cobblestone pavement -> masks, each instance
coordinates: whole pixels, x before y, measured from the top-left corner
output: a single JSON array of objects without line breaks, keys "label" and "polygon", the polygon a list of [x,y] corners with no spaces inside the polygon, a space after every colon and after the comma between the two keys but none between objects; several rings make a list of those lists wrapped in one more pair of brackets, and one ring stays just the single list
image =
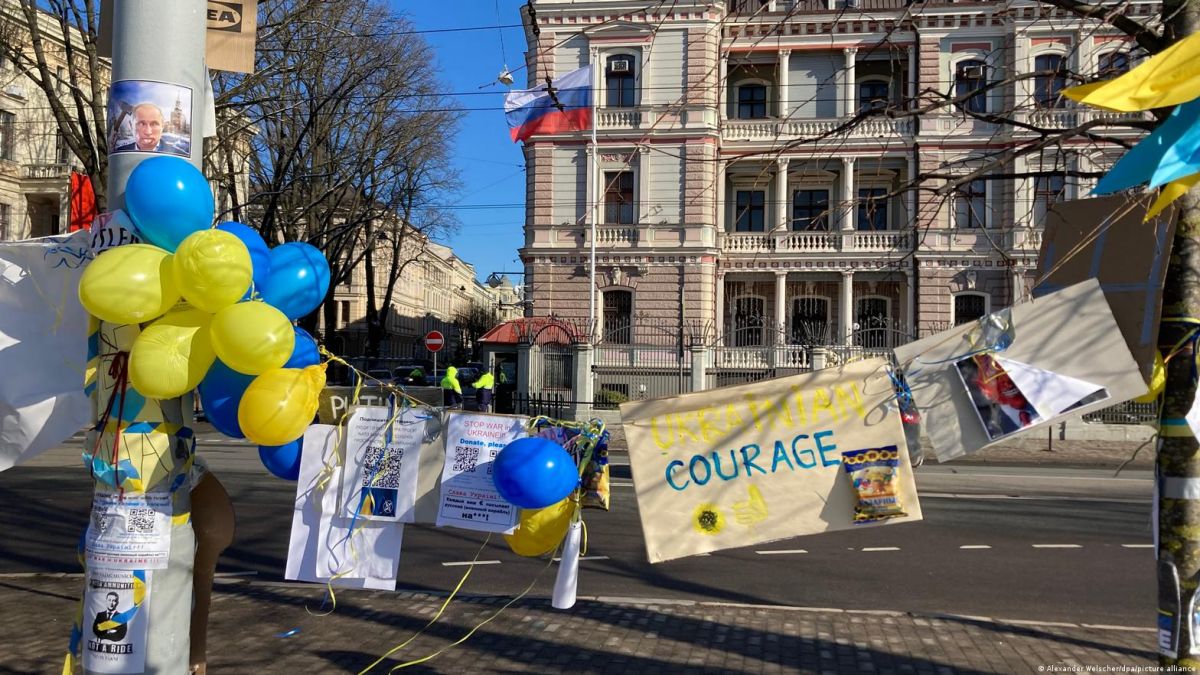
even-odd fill
[{"label": "cobblestone pavement", "polygon": [[[545,598],[524,598],[496,615],[508,598],[474,596],[456,598],[437,622],[370,672],[385,673],[393,666],[446,649],[441,655],[406,670],[421,673],[793,673],[1023,673],[1053,666],[1142,666],[1154,663],[1155,634],[1151,628],[994,621],[988,618],[621,599],[583,599],[570,611],[555,611]],[[445,597],[421,592],[338,591],[336,611],[322,615],[323,587],[225,579],[216,588],[211,621],[209,673],[356,673],[421,629],[434,616]],[[81,580],[78,574],[0,577],[0,620],[7,638],[0,673],[59,673]],[[449,646],[481,623],[477,631],[461,645]]]}]

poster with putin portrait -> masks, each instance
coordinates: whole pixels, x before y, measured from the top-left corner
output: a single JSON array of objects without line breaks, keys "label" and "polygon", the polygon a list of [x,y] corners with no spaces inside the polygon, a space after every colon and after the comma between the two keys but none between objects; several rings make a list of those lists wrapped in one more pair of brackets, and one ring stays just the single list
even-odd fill
[{"label": "poster with putin portrait", "polygon": [[192,90],[187,87],[165,82],[138,80],[123,80],[112,83],[108,107],[109,131],[108,142],[109,154],[132,152],[174,155],[187,158],[191,155],[192,132]]}]

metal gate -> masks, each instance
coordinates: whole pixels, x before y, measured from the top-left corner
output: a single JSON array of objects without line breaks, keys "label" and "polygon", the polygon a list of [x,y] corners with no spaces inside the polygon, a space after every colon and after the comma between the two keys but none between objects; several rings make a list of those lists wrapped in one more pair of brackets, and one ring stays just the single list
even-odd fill
[{"label": "metal gate", "polygon": [[641,317],[605,332],[594,346],[594,386],[596,407],[614,408],[623,401],[675,395],[692,391],[692,345],[704,346],[699,327],[688,325],[663,325],[662,321]]}]

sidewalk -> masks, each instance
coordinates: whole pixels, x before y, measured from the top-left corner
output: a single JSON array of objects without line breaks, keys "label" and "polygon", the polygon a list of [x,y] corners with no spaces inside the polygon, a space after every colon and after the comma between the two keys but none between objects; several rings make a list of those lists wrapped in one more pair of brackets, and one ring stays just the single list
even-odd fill
[{"label": "sidewalk", "polygon": [[[1153,629],[1002,622],[979,618],[700,603],[581,599],[573,610],[554,611],[546,598],[520,600],[481,628],[466,642],[413,669],[425,673],[781,673],[785,672],[864,673],[1038,672],[1039,666],[1151,665],[1155,661]],[[223,579],[215,589],[209,641],[211,673],[296,673],[357,672],[415,633],[433,617],[445,596],[408,592],[338,591],[336,612],[321,617],[305,610],[320,613],[323,587]],[[79,576],[0,577],[0,606],[15,608],[2,618],[7,644],[0,673],[59,673],[81,580]],[[426,656],[449,645],[495,613],[507,599],[494,597],[461,597],[452,602],[438,622],[371,672],[384,674],[394,665]]]}]

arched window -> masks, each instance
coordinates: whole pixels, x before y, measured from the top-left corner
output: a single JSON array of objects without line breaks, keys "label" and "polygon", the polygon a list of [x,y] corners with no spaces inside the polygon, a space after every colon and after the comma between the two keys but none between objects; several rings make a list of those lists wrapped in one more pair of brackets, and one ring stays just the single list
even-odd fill
[{"label": "arched window", "polygon": [[734,332],[729,342],[738,347],[759,346],[764,345],[764,326],[765,298],[761,296],[742,296],[734,299],[732,306],[733,313],[732,324]]},{"label": "arched window", "polygon": [[632,292],[624,290],[608,290],[603,292],[603,340],[610,344],[630,344],[632,340]]},{"label": "arched window", "polygon": [[1035,58],[1034,69],[1036,73],[1034,98],[1036,106],[1040,108],[1056,108],[1064,106],[1066,100],[1061,94],[1062,90],[1066,88],[1066,61],[1063,55],[1057,54],[1043,54]]},{"label": "arched window", "polygon": [[858,98],[859,112],[882,110],[886,109],[890,103],[890,81],[883,79],[870,79],[858,82]]},{"label": "arched window", "polygon": [[984,89],[987,83],[986,64],[983,60],[971,59],[956,63],[954,86],[954,98],[959,99],[958,108],[970,113],[987,113],[987,93]]},{"label": "arched window", "polygon": [[1097,62],[1097,76],[1103,79],[1110,79],[1125,73],[1129,71],[1130,62],[1129,53],[1121,51],[1114,51],[1099,55]]},{"label": "arched window", "polygon": [[976,321],[988,313],[989,297],[983,293],[973,292],[964,292],[954,295],[952,321],[955,326]]},{"label": "arched window", "polygon": [[766,84],[758,82],[749,82],[738,85],[737,90],[737,119],[762,119],[767,117],[767,97],[768,89]]},{"label": "arched window", "polygon": [[632,107],[636,106],[635,95],[635,64],[633,56],[624,54],[607,57],[605,70],[606,92],[606,107]]},{"label": "arched window", "polygon": [[878,296],[865,296],[857,299],[855,305],[856,345],[868,348],[883,348],[891,346],[891,302],[889,298]]},{"label": "arched window", "polygon": [[823,345],[828,343],[830,301],[827,297],[804,296],[792,297],[789,337],[792,344]]}]

